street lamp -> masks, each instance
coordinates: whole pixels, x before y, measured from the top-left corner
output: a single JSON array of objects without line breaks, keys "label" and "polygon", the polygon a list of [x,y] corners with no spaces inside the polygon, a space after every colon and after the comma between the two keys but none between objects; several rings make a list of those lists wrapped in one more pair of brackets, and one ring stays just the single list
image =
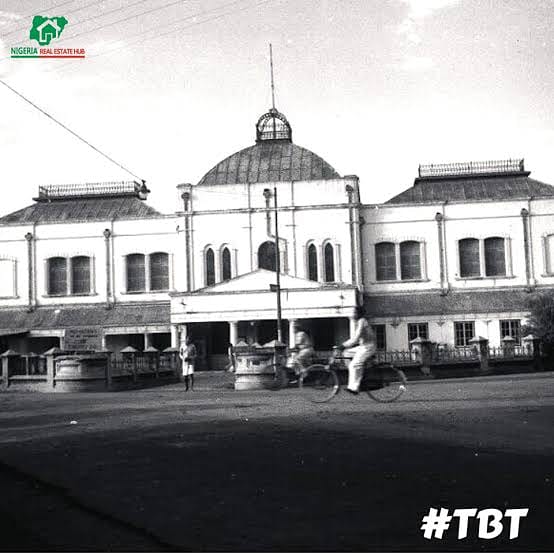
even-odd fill
[{"label": "street lamp", "polygon": [[[282,320],[281,297],[280,274],[280,259],[279,236],[278,228],[277,191],[275,186],[273,190],[274,208],[274,222],[275,228],[274,232],[275,244],[275,262],[276,282],[275,289],[277,301],[277,341],[282,344]],[[271,197],[271,193],[270,189],[264,189],[263,193],[269,211],[269,198]],[[273,290],[272,286],[269,290]]]}]

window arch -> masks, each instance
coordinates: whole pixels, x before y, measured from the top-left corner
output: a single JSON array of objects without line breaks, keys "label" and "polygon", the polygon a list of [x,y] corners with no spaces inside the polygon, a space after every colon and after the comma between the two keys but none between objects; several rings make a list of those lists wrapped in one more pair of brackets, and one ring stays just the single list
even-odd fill
[{"label": "window arch", "polygon": [[229,248],[225,246],[221,252],[221,275],[223,281],[228,280],[232,278],[231,255]]},{"label": "window arch", "polygon": [[53,257],[48,260],[48,295],[54,295],[67,294],[67,262],[66,258],[60,257]]},{"label": "window arch", "polygon": [[156,252],[151,254],[149,258],[150,284],[150,290],[154,291],[167,290],[169,289],[169,257],[167,253],[163,252]]},{"label": "window arch", "polygon": [[145,278],[145,258],[144,254],[130,254],[126,256],[127,282],[127,292],[144,292],[146,287]]},{"label": "window arch", "polygon": [[335,282],[335,270],[334,249],[331,243],[327,242],[324,247],[324,273],[325,282]]},{"label": "window arch", "polygon": [[420,243],[416,241],[405,241],[400,244],[400,257],[401,279],[404,280],[421,279],[421,266]]},{"label": "window arch", "polygon": [[383,242],[375,244],[376,275],[376,281],[396,280],[396,261],[395,244],[391,242]]},{"label": "window arch", "polygon": [[485,276],[505,276],[506,274],[505,238],[500,237],[489,237],[484,240],[485,262]]},{"label": "window arch", "polygon": [[266,241],[261,244],[258,250],[258,268],[262,269],[266,269],[272,271],[276,271],[276,252],[275,243],[272,241]]},{"label": "window arch", "polygon": [[460,273],[460,277],[473,277],[481,275],[480,264],[480,255],[479,240],[474,238],[468,238],[459,240],[459,253]]},{"label": "window arch", "polygon": [[91,291],[91,261],[89,256],[76,256],[71,258],[71,294],[89,294]]},{"label": "window arch", "polygon": [[205,251],[205,285],[210,286],[215,284],[215,258],[213,249],[209,246]]},{"label": "window arch", "polygon": [[313,243],[308,245],[307,254],[308,279],[314,281],[318,281],[318,265],[317,248]]}]

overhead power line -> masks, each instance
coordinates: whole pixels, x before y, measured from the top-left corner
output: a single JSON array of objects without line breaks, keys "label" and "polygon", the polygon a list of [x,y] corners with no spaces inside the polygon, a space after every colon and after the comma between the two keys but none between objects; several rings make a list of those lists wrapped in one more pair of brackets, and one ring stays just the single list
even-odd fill
[{"label": "overhead power line", "polygon": [[[60,4],[54,5],[42,11],[43,13],[50,12],[68,4],[72,3],[76,0],[69,0]],[[17,32],[28,29],[28,26],[22,26],[7,33],[2,34],[4,37],[9,36]],[[35,15],[39,15],[36,11],[35,12],[29,13],[22,16],[21,15],[21,19],[26,19]],[[80,7],[65,13],[67,14],[72,13],[84,8]],[[99,0],[94,3],[99,3],[103,0]]]},{"label": "overhead power line", "polygon": [[[182,25],[161,34],[159,30],[165,27],[174,25],[180,21],[188,21],[219,10],[219,9],[242,3],[248,0],[234,0],[234,1],[214,9],[196,13],[171,23],[158,27],[154,30],[156,34],[154,36],[145,38],[143,32],[132,35],[126,38],[131,38],[138,37],[137,40],[127,40],[124,45],[91,55],[87,55],[87,59],[98,57],[131,47],[131,46],[166,36],[176,32],[181,31],[219,19],[235,13],[256,7],[272,1],[279,1],[277,0],[264,0],[219,14],[209,18],[187,25]],[[66,63],[47,70],[44,72],[57,72],[65,69],[78,68],[83,66],[72,63],[76,60],[73,60]],[[115,44],[120,41],[114,41]]]},{"label": "overhead power line", "polygon": [[[94,19],[98,20],[98,19],[109,15],[129,8],[141,3],[143,3],[150,0],[138,0],[132,3],[127,3],[126,5],[104,12],[88,17],[84,19],[73,22],[71,22],[71,27],[72,29],[77,26]],[[103,2],[103,0],[95,0],[95,1],[80,7],[68,12],[64,12],[64,17],[73,13],[87,8]],[[73,38],[72,36],[64,37],[56,42],[60,42]],[[20,41],[13,46],[19,46],[25,43],[25,41]],[[8,34],[12,34],[16,31],[11,31],[13,32]]]},{"label": "overhead power line", "polygon": [[142,180],[140,177],[121,164],[116,161],[111,157],[93,145],[85,139],[40,107],[5,82],[4,80],[0,79],[0,83],[6,87],[26,102],[32,106],[82,142],[94,150],[102,156],[128,173],[137,179]]},{"label": "overhead power line", "polygon": [[[186,2],[184,0],[175,0],[158,7],[152,8],[148,10],[122,18],[118,20],[101,25],[88,30],[82,31],[73,35],[64,37],[56,41],[56,45],[90,33],[95,32],[132,19],[155,12],[156,11],[178,4]],[[131,4],[127,4],[126,6],[110,11],[101,15],[107,15],[133,6],[142,3],[148,0],[137,0]],[[76,25],[95,18],[96,17],[90,17],[82,21],[76,23]],[[25,41],[21,41],[15,45],[18,46],[25,43]],[[0,59],[0,61],[10,58],[7,56]]]},{"label": "overhead power line", "polygon": [[174,1],[164,4],[164,5],[146,10],[137,14],[135,14],[98,26],[88,30],[80,32],[70,36],[67,36],[61,39],[56,41],[56,44],[67,41],[68,40],[72,40],[80,36],[94,32],[96,32],[104,29],[139,17],[145,15],[179,4],[183,4],[186,0],[172,0]]}]

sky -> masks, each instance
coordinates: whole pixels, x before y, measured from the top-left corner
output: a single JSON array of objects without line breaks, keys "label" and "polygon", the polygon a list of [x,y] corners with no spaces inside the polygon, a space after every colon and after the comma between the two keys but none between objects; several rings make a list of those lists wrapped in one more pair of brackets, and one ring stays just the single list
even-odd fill
[{"label": "sky", "polygon": [[[319,154],[342,175],[359,175],[363,203],[380,203],[411,186],[421,164],[525,157],[525,165],[535,179],[554,184],[554,72],[551,65],[554,58],[554,0],[0,0],[0,79],[146,182],[152,191],[147,202],[166,214],[178,210],[176,184],[195,183],[222,158],[255,143],[255,121],[271,107],[268,44],[272,42],[275,72],[276,107],[286,115],[292,126],[294,142]],[[0,211],[2,215],[31,204],[39,185],[128,180],[134,176],[104,158],[0,83]],[[10,46],[39,46],[28,38],[33,15],[64,16],[68,22],[60,38],[49,46],[86,49],[85,60],[10,59]]]}]

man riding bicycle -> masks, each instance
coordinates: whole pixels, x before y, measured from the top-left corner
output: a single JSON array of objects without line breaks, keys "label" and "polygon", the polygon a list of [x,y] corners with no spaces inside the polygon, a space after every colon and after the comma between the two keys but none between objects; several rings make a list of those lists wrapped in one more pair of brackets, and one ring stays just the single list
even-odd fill
[{"label": "man riding bicycle", "polygon": [[355,331],[353,336],[339,347],[340,349],[351,348],[354,352],[354,356],[348,366],[348,380],[347,391],[353,394],[358,394],[360,386],[364,373],[365,364],[376,353],[376,342],[374,333],[364,316],[364,312],[362,307],[356,307],[354,316],[357,321]]},{"label": "man riding bicycle", "polygon": [[315,353],[311,339],[305,331],[301,330],[295,334],[295,340],[294,353],[292,353],[287,363],[287,366],[293,368],[296,375],[298,376],[301,372],[312,364]]}]

